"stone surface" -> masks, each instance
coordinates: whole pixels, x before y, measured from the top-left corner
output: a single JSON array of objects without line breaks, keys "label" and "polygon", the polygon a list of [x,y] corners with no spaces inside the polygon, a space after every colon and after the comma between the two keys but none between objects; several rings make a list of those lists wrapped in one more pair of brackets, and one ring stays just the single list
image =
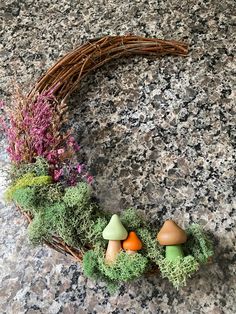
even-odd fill
[{"label": "stone surface", "polygon": [[[182,227],[191,222],[199,222],[213,235],[216,248],[213,264],[204,267],[190,280],[185,288],[177,291],[165,280],[155,277],[143,278],[120,289],[119,293],[110,295],[102,283],[96,284],[83,276],[80,265],[46,247],[31,248],[27,236],[26,223],[17,211],[1,201],[0,266],[0,312],[5,314],[38,313],[104,313],[191,313],[228,314],[236,312],[235,300],[236,294],[235,215],[234,172],[235,98],[233,88],[234,56],[233,10],[235,2],[231,0],[135,1],[64,1],[48,0],[36,1],[26,0],[18,1],[2,0],[0,6],[0,97],[8,102],[12,91],[12,80],[15,76],[25,91],[61,56],[86,40],[100,36],[132,33],[147,36],[188,41],[190,48],[189,57],[165,57],[160,59],[135,57],[110,63],[86,79],[77,94],[71,99],[73,118],[83,150],[83,154],[96,178],[95,189],[104,207],[115,212],[119,211],[128,206],[134,206],[158,225],[165,219],[174,218]],[[1,173],[1,190],[5,189],[6,181],[5,175],[9,162],[4,151],[5,143],[2,138],[0,155]]]}]

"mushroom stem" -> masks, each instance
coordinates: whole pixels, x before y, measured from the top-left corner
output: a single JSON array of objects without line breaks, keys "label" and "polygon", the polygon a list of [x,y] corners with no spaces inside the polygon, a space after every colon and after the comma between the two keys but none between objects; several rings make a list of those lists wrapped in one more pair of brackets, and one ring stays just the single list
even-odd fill
[{"label": "mushroom stem", "polygon": [[169,245],[167,246],[166,247],[166,259],[170,260],[174,260],[178,257],[184,257],[184,252],[183,254],[182,246],[180,245]]},{"label": "mushroom stem", "polygon": [[129,254],[134,254],[138,251],[131,250],[127,250],[126,253]]},{"label": "mushroom stem", "polygon": [[121,249],[121,241],[119,240],[109,240],[109,241],[106,253],[105,260],[107,264],[110,264],[116,261],[117,256]]}]

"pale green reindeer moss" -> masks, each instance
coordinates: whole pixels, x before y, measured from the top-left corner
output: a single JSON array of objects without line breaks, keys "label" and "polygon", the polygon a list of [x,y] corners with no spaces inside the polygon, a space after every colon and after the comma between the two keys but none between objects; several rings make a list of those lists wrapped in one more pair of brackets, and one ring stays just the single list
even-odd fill
[{"label": "pale green reindeer moss", "polygon": [[202,227],[197,224],[191,224],[186,231],[188,237],[188,241],[184,244],[184,251],[188,254],[194,256],[197,261],[202,264],[206,263],[208,261],[209,257],[213,256],[214,252],[213,248],[213,244],[212,242],[203,230]]},{"label": "pale green reindeer moss", "polygon": [[59,234],[59,229],[61,225],[62,218],[65,214],[66,209],[64,204],[62,203],[56,203],[50,206],[46,206],[43,208],[38,207],[38,212],[34,213],[34,217],[31,223],[29,224],[28,229],[29,238],[34,245],[38,244],[43,242],[44,239],[50,239],[53,234]]},{"label": "pale green reindeer moss", "polygon": [[144,272],[146,268],[148,263],[148,259],[142,255],[138,253],[132,254],[128,254],[125,252],[121,251],[118,255],[117,259],[114,264],[108,265],[106,264],[103,256],[98,258],[98,262],[99,268],[102,274],[103,274],[110,279],[114,281],[123,282],[127,282],[136,278],[140,277]]},{"label": "pale green reindeer moss", "polygon": [[50,206],[56,203],[62,203],[63,191],[59,184],[49,184],[45,185],[29,186],[23,188],[17,189],[12,195],[13,200],[21,209],[29,212],[33,215],[39,211],[41,211]]},{"label": "pale green reindeer moss", "polygon": [[87,203],[90,197],[91,193],[90,186],[89,188],[88,184],[81,182],[83,183],[79,183],[77,186],[73,187],[70,187],[65,190],[65,194],[63,198],[63,201],[70,207],[83,205]]},{"label": "pale green reindeer moss", "polygon": [[43,185],[48,184],[52,182],[52,180],[51,176],[40,176],[36,177],[33,173],[26,173],[24,176],[18,179],[17,180],[14,184],[9,187],[5,193],[5,197],[7,201],[11,201],[13,193],[18,189],[23,188],[28,186],[32,186]]},{"label": "pale green reindeer moss", "polygon": [[[78,186],[66,189],[65,194],[59,186],[48,185],[48,194],[45,186],[26,187],[26,188],[17,190],[13,195],[15,201],[26,210],[28,210],[34,215],[39,212],[43,212],[43,215],[37,217],[37,221],[42,220],[41,223],[45,225],[45,233],[49,236],[54,233],[59,235],[67,244],[76,246],[87,243],[94,245],[97,243],[104,247],[105,242],[102,238],[102,231],[105,227],[107,223],[106,218],[98,216],[97,205],[92,203],[90,199],[90,187],[87,187],[85,183],[80,183]],[[38,229],[32,231],[35,239]],[[76,200],[71,207],[71,200]],[[39,240],[42,234],[40,231],[38,237]],[[33,225],[30,229],[34,229]]]},{"label": "pale green reindeer moss", "polygon": [[38,192],[41,197],[41,199],[44,199],[51,204],[57,202],[62,202],[63,194],[64,196],[64,190],[60,183],[55,183],[53,184],[48,184],[50,185],[40,187],[40,189],[38,189]]},{"label": "pale green reindeer moss", "polygon": [[83,268],[85,276],[86,276],[89,278],[97,280],[100,279],[101,274],[100,273],[98,262],[98,257],[95,251],[91,250],[90,250],[86,252],[83,257]]},{"label": "pale green reindeer moss", "polygon": [[104,258],[103,251],[96,249],[93,251],[91,250],[85,253],[83,260],[83,267],[85,275],[96,280],[101,279],[117,285],[123,282],[127,282],[139,277],[144,273],[148,264],[148,259],[144,256],[138,253],[132,254],[128,254],[123,251],[119,252],[116,262],[110,265],[106,264]]},{"label": "pale green reindeer moss", "polygon": [[120,218],[122,223],[125,227],[126,229],[131,230],[129,231],[135,230],[143,225],[144,222],[140,215],[136,212],[138,211],[132,208],[127,208],[129,209],[124,210],[121,214]]},{"label": "pale green reindeer moss", "polygon": [[143,244],[143,249],[145,253],[146,256],[153,262],[157,265],[158,265],[160,261],[164,258],[164,247],[159,245],[156,239],[156,235],[153,231],[152,233],[148,228],[140,228],[136,230],[139,237]]},{"label": "pale green reindeer moss", "polygon": [[28,229],[28,235],[30,240],[33,245],[37,245],[43,243],[43,240],[48,239],[50,238],[50,234],[49,230],[48,225],[44,218],[44,214],[42,213],[37,213],[34,218],[32,222],[29,224]]},{"label": "pale green reindeer moss", "polygon": [[36,191],[34,187],[24,187],[26,188],[21,188],[16,190],[12,195],[12,198],[21,209],[27,211],[34,212],[34,208],[36,207]]},{"label": "pale green reindeer moss", "polygon": [[34,163],[23,163],[19,165],[13,165],[10,170],[10,176],[12,181],[14,181],[24,176],[25,174],[30,173],[34,174],[36,176],[45,176],[49,175],[49,165],[46,159],[40,156],[36,157],[36,158]]},{"label": "pale green reindeer moss", "polygon": [[186,281],[189,276],[190,278],[192,274],[197,271],[199,267],[198,263],[194,257],[189,255],[190,256],[183,257],[185,258],[178,257],[173,261],[165,258],[160,261],[159,264],[160,271],[163,278],[167,278],[174,286],[177,290],[178,289],[183,286],[186,285]]},{"label": "pale green reindeer moss", "polygon": [[105,247],[107,243],[104,240],[102,236],[102,233],[108,223],[108,220],[104,217],[99,217],[93,220],[91,218],[91,222],[89,226],[87,226],[87,240],[89,244],[90,242],[93,246],[98,245],[101,247]]}]

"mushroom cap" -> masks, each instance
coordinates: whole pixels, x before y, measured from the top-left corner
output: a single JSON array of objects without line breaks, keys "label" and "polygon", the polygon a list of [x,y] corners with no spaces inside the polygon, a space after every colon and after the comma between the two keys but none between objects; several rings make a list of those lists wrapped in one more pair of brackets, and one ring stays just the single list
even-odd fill
[{"label": "mushroom cap", "polygon": [[124,241],[123,242],[122,247],[123,245],[123,249],[128,250],[134,251],[138,251],[138,250],[142,249],[142,243],[134,231],[131,231],[128,236],[128,238]]},{"label": "mushroom cap", "polygon": [[118,215],[116,214],[114,214],[111,218],[109,223],[103,231],[103,238],[109,240],[123,240],[127,238],[128,234],[126,230],[122,224]]},{"label": "mushroom cap", "polygon": [[167,220],[164,224],[161,229],[157,235],[157,241],[158,241],[160,245],[167,245],[165,246],[172,245],[176,245],[184,243],[187,241],[187,236],[184,230],[179,227],[175,222],[171,220]]}]

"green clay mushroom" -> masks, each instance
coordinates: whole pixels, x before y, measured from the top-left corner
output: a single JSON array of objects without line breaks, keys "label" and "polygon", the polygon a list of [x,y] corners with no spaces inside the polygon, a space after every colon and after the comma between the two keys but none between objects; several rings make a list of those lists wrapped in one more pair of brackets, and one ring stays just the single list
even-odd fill
[{"label": "green clay mushroom", "polygon": [[157,239],[160,245],[162,245],[166,246],[166,259],[174,261],[177,257],[184,257],[184,256],[181,244],[185,243],[187,240],[187,236],[184,230],[181,229],[175,222],[171,220],[167,220],[157,235]]},{"label": "green clay mushroom", "polygon": [[105,259],[106,263],[110,264],[115,262],[116,258],[122,247],[121,246],[121,240],[125,240],[127,238],[128,234],[126,230],[122,224],[118,215],[114,214],[111,218],[109,223],[103,231],[103,238],[109,241],[106,253]]}]

